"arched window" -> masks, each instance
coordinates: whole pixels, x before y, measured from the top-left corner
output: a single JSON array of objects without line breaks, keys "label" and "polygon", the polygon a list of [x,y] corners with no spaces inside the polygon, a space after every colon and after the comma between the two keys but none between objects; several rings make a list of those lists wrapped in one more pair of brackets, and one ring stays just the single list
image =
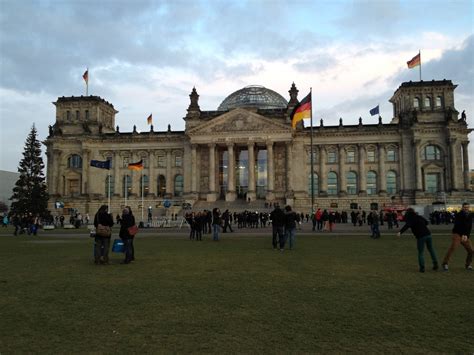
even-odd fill
[{"label": "arched window", "polygon": [[[319,190],[318,185],[319,187],[318,180],[318,176],[315,172],[313,175],[313,181],[314,179],[313,185],[314,193],[315,197],[317,195]],[[311,197],[312,189],[312,183],[311,178],[311,174],[312,173],[308,174],[308,193]]]},{"label": "arched window", "polygon": [[[110,196],[112,196],[114,194],[115,188],[114,176],[110,175],[108,175],[105,180],[105,196],[109,196],[109,190],[110,192]],[[109,185],[109,180],[110,182],[110,188]]]},{"label": "arched window", "polygon": [[417,97],[416,96],[413,100],[413,107],[414,109],[418,109],[420,106],[420,99]]},{"label": "arched window", "polygon": [[424,107],[427,108],[431,108],[431,98],[428,96],[427,95],[424,99]]},{"label": "arched window", "polygon": [[377,192],[377,174],[373,171],[369,171],[367,174],[367,179],[366,183],[367,187],[367,194],[370,195],[375,195]]},{"label": "arched window", "polygon": [[329,172],[327,175],[327,191],[328,195],[337,195],[338,190],[337,179],[337,174],[334,172]]},{"label": "arched window", "polygon": [[82,158],[78,155],[76,154],[72,154],[68,159],[68,168],[73,168],[78,169],[82,168]]},{"label": "arched window", "polygon": [[397,177],[396,172],[389,170],[386,175],[386,179],[387,193],[390,194],[396,194],[397,190]]},{"label": "arched window", "polygon": [[143,196],[147,196],[149,193],[149,178],[147,175],[143,175],[141,178],[140,183],[140,194],[144,193],[143,194]]},{"label": "arched window", "polygon": [[441,108],[442,106],[442,98],[441,96],[437,96],[435,102],[436,109],[437,108]]},{"label": "arched window", "polygon": [[177,175],[175,176],[174,185],[174,195],[179,197],[183,195],[184,184],[184,180],[182,175]]},{"label": "arched window", "polygon": [[353,171],[349,171],[346,176],[347,182],[346,188],[347,190],[347,194],[352,195],[358,194],[357,193],[357,174]]},{"label": "arched window", "polygon": [[429,145],[424,148],[423,155],[424,160],[441,160],[441,152],[440,148],[434,145]]},{"label": "arched window", "polygon": [[165,176],[161,175],[159,175],[157,179],[157,196],[160,197],[164,197],[166,193],[166,180]]},{"label": "arched window", "polygon": [[131,176],[129,175],[125,175],[123,178],[122,195],[125,196],[129,196],[132,192],[132,183]]}]

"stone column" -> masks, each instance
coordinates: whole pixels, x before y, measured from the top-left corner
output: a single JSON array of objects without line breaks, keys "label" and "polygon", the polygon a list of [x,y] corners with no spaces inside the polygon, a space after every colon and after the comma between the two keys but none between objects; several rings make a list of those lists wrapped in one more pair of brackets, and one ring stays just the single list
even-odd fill
[{"label": "stone column", "polygon": [[266,200],[269,201],[273,201],[274,199],[274,159],[273,146],[273,142],[269,141],[266,142],[267,150],[267,179],[268,177],[267,184],[268,184],[267,189]]},{"label": "stone column", "polygon": [[420,146],[420,140],[415,140],[414,144],[415,162],[416,190],[418,191],[422,191],[423,189],[423,178],[421,168]]},{"label": "stone column", "polygon": [[123,181],[120,177],[120,164],[119,157],[120,155],[118,151],[114,151],[113,161],[114,173],[114,195],[116,195],[120,196],[121,194]]},{"label": "stone column", "polygon": [[359,186],[359,195],[365,196],[366,194],[366,181],[365,160],[365,148],[364,144],[360,144],[358,145],[359,151],[359,170],[358,174]]},{"label": "stone column", "polygon": [[468,152],[468,148],[469,142],[464,142],[462,145],[463,162],[464,182],[464,188],[467,192],[471,190],[470,185],[470,176],[469,167]]},{"label": "stone column", "polygon": [[320,157],[319,166],[319,190],[320,196],[327,196],[327,181],[326,166],[327,154],[326,150],[324,146],[319,146],[319,159]]},{"label": "stone column", "polygon": [[53,149],[52,154],[52,169],[51,188],[51,192],[52,194],[61,195],[62,193],[61,189],[60,188],[60,170],[59,172],[60,167],[61,151],[56,149]]},{"label": "stone column", "polygon": [[234,147],[234,143],[229,143],[227,144],[228,152],[228,162],[227,175],[228,179],[227,184],[226,201],[235,201],[236,197],[235,184],[235,160]]},{"label": "stone column", "polygon": [[285,153],[286,179],[286,193],[292,195],[293,193],[293,186],[292,171],[291,166],[292,168],[292,149],[291,142],[286,142],[285,145]]},{"label": "stone column", "polygon": [[191,193],[196,195],[197,191],[197,145],[192,143],[191,148]]},{"label": "stone column", "polygon": [[90,151],[87,149],[83,149],[82,152],[82,184],[80,193],[86,195],[84,194],[88,194],[90,189],[88,184],[89,180],[89,171]]},{"label": "stone column", "polygon": [[172,176],[172,150],[167,148],[166,153],[166,157],[167,161],[166,168],[166,197],[170,199],[173,195],[173,184],[174,184]]},{"label": "stone column", "polygon": [[247,199],[251,199],[253,202],[256,198],[256,190],[255,169],[255,159],[254,142],[249,142],[248,145],[248,169],[249,183],[247,195]]},{"label": "stone column", "polygon": [[456,153],[458,145],[457,144],[457,139],[455,138],[450,138],[449,141],[450,152],[451,172],[451,189],[457,191],[459,186],[458,181],[457,155]]},{"label": "stone column", "polygon": [[216,186],[215,181],[216,176],[215,165],[215,151],[216,145],[214,144],[209,144],[209,192],[207,196],[207,200],[208,202],[212,202],[216,201],[217,196],[216,195]]},{"label": "stone column", "polygon": [[379,155],[378,153],[379,170],[378,174],[379,180],[378,187],[379,185],[379,194],[382,195],[386,195],[386,175],[385,166],[386,154],[385,147],[382,143],[378,145],[378,149]]},{"label": "stone column", "polygon": [[339,194],[343,196],[347,195],[346,186],[346,176],[344,168],[345,164],[345,150],[344,145],[339,145],[338,147],[339,153],[338,151],[339,159],[339,173],[338,175],[339,179],[338,183],[339,187]]},{"label": "stone column", "polygon": [[148,157],[149,165],[148,172],[149,190],[149,194],[154,196],[156,195],[156,191],[157,185],[155,181],[155,158],[154,151],[152,150],[148,150]]}]

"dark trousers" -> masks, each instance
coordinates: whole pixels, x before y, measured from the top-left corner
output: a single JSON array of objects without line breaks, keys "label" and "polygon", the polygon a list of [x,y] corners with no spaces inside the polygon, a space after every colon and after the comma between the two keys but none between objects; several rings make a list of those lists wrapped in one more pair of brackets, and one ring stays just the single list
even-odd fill
[{"label": "dark trousers", "polygon": [[323,229],[323,223],[322,219],[318,220],[317,221],[317,230],[319,231]]},{"label": "dark trousers", "polygon": [[428,235],[417,239],[418,260],[419,264],[420,270],[424,270],[425,266],[424,255],[424,246],[426,245],[427,248],[430,254],[433,264],[433,266],[438,265],[437,257],[435,251],[433,247],[432,239],[431,235]]},{"label": "dark trousers", "polygon": [[131,239],[123,239],[125,256],[125,262],[128,263],[131,261],[132,261],[133,251],[132,252],[133,244],[132,246],[133,240]]},{"label": "dark trousers", "polygon": [[95,262],[103,262],[108,263],[108,256],[110,244],[110,238],[108,237],[97,237],[96,235],[95,242],[95,250],[94,252]]},{"label": "dark trousers", "polygon": [[272,225],[272,242],[273,248],[277,249],[277,243],[279,243],[279,245],[280,249],[284,249],[285,243],[285,236],[284,227],[282,226],[276,226]]},{"label": "dark trousers", "polygon": [[227,232],[227,228],[229,228],[231,233],[232,232],[233,232],[231,225],[230,225],[228,220],[227,220],[225,221],[224,222],[223,233],[226,233]]}]

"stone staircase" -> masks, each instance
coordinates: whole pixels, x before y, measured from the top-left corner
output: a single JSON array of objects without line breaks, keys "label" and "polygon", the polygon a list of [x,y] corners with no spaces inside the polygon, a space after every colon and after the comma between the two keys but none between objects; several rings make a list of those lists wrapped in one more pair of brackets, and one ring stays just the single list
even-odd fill
[{"label": "stone staircase", "polygon": [[[192,210],[194,211],[211,210],[217,207],[223,212],[227,209],[232,212],[238,212],[248,210],[248,211],[269,212],[273,210],[273,204],[271,208],[270,206],[265,207],[265,200],[257,200],[249,202],[242,200],[238,200],[231,202],[220,200],[214,202],[198,201],[193,205]],[[283,206],[281,202],[279,206]]]}]

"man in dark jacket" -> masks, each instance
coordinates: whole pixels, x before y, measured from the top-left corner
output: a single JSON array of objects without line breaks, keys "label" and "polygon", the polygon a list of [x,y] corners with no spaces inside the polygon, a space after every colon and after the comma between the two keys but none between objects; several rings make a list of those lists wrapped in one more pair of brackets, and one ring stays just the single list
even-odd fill
[{"label": "man in dark jacket", "polygon": [[131,210],[127,206],[123,210],[121,220],[121,225],[119,235],[122,240],[123,240],[125,252],[125,259],[120,264],[129,264],[134,259],[133,246],[133,238],[134,236],[129,233],[129,228],[135,225],[135,219]]},{"label": "man in dark jacket", "polygon": [[409,207],[405,214],[405,219],[406,223],[402,228],[397,234],[398,237],[409,228],[411,228],[412,232],[415,236],[417,240],[418,257],[419,267],[419,272],[425,272],[424,253],[424,249],[425,243],[431,256],[433,264],[433,270],[438,270],[438,263],[435,251],[433,247],[431,233],[427,226],[428,223],[426,219],[421,216],[417,215],[413,209]]},{"label": "man in dark jacket", "polygon": [[466,270],[473,271],[472,265],[473,251],[472,245],[470,239],[470,235],[472,227],[473,219],[473,215],[470,211],[470,203],[463,203],[461,211],[456,215],[454,223],[454,227],[452,231],[452,242],[443,261],[443,270],[448,272],[449,268],[448,265],[453,252],[461,243],[467,252],[467,256],[465,262],[465,266]]},{"label": "man in dark jacket", "polygon": [[[108,264],[109,260],[108,257],[111,235],[105,236],[101,236],[96,233],[95,242],[95,250],[94,254],[95,258],[95,264]],[[94,225],[97,231],[99,224],[111,228],[114,224],[112,216],[108,212],[108,205],[102,205],[99,209],[94,218]]]},{"label": "man in dark jacket", "polygon": [[289,240],[289,248],[290,250],[294,248],[295,244],[296,228],[296,224],[299,223],[299,214],[293,211],[289,205],[288,204],[285,208],[285,240]]},{"label": "man in dark jacket", "polygon": [[277,236],[280,249],[280,251],[284,251],[285,239],[284,227],[285,225],[285,215],[281,208],[277,204],[274,210],[270,214],[270,219],[272,223],[272,241],[273,249],[277,249]]}]

